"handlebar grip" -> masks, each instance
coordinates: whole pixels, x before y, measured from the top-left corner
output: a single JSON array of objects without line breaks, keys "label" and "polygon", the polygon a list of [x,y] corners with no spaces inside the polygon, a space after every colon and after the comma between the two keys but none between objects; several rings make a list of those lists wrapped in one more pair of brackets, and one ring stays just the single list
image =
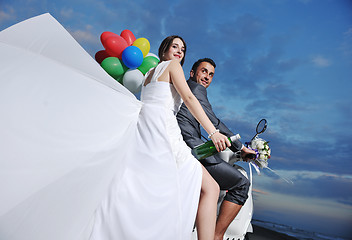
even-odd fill
[{"label": "handlebar grip", "polygon": [[246,159],[249,159],[254,160],[256,158],[256,154],[248,154],[247,155],[246,154],[244,158]]}]

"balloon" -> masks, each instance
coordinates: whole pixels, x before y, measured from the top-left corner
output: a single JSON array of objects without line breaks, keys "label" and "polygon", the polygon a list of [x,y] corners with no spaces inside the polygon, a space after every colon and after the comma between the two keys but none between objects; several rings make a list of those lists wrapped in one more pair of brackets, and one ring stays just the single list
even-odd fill
[{"label": "balloon", "polygon": [[148,54],[150,49],[150,45],[149,41],[145,38],[139,38],[137,39],[136,39],[132,45],[132,46],[136,46],[136,47],[140,48],[141,52],[142,50],[143,56],[144,57]]},{"label": "balloon", "polygon": [[121,37],[125,39],[129,47],[130,46],[131,46],[136,39],[132,32],[130,30],[126,29],[122,31],[120,35]]},{"label": "balloon", "polygon": [[156,57],[152,56],[148,56],[144,58],[142,63],[138,68],[143,74],[144,75],[152,68],[158,65],[159,61]]},{"label": "balloon", "polygon": [[112,32],[106,31],[102,33],[100,37],[100,39],[104,46],[104,44],[105,40],[109,37],[114,36],[118,36],[118,35]]},{"label": "balloon", "polygon": [[123,79],[123,85],[130,91],[135,94],[139,92],[140,92],[141,88],[144,78],[143,74],[137,69],[130,69],[124,74]]},{"label": "balloon", "polygon": [[138,47],[134,46],[129,46],[123,51],[122,56],[122,60],[125,65],[129,68],[134,69],[138,67],[142,64],[143,60],[143,54],[141,50]]},{"label": "balloon", "polygon": [[122,62],[121,60],[115,57],[109,57],[105,59],[104,59],[101,64],[102,68],[111,76],[115,79],[117,80],[121,77],[123,76],[123,75],[128,69]]},{"label": "balloon", "polygon": [[159,57],[155,54],[150,52],[145,56],[153,56],[159,60],[160,61]]},{"label": "balloon", "polygon": [[115,36],[110,36],[105,39],[102,43],[107,52],[110,56],[120,58],[121,60],[122,51],[123,53],[124,49],[128,47],[127,43],[121,36],[117,35]]},{"label": "balloon", "polygon": [[[116,81],[117,81],[121,84],[123,84],[123,76],[125,75],[122,75],[118,77],[117,76]],[[127,70],[128,70],[128,69],[127,68]]]},{"label": "balloon", "polygon": [[101,64],[101,62],[106,58],[111,56],[104,50],[101,50],[99,51],[95,54],[95,58],[98,63]]}]

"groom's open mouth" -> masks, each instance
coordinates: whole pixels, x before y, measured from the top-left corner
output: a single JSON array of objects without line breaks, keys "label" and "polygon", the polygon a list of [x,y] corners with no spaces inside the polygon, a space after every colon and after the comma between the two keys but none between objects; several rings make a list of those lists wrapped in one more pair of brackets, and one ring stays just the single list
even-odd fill
[{"label": "groom's open mouth", "polygon": [[201,79],[201,81],[202,85],[207,86],[207,84],[208,84],[206,80]]}]

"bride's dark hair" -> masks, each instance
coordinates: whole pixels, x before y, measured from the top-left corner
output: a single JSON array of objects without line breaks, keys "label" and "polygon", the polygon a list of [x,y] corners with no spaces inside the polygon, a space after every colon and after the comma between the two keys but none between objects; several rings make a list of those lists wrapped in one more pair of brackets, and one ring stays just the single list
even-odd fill
[{"label": "bride's dark hair", "polygon": [[185,58],[186,54],[186,48],[187,50],[186,44],[182,37],[175,35],[171,35],[173,36],[169,36],[163,40],[159,48],[158,55],[161,61],[163,55],[170,47],[172,43],[175,38],[178,38],[183,42],[184,46],[184,56],[180,63],[181,65],[181,67],[184,63]]}]

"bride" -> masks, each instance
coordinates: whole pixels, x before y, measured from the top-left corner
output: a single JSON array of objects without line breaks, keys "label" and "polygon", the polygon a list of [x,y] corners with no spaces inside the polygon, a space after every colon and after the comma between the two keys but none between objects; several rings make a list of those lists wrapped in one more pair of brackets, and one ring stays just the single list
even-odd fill
[{"label": "bride", "polygon": [[[170,36],[163,41],[159,49],[160,64],[146,75],[140,102],[110,78],[100,68],[49,14],[45,14],[0,32],[0,42],[1,60],[0,110],[4,115],[1,120],[0,153],[0,189],[3,199],[0,207],[0,239],[180,239],[190,239],[195,217],[199,239],[213,239],[216,219],[216,205],[219,189],[216,183],[191,153],[183,141],[175,117],[182,99],[213,140],[218,150],[222,150],[231,145],[225,136],[217,132],[205,114],[199,103],[188,88],[181,65],[184,61],[186,46],[182,38],[177,36]],[[17,71],[15,66],[20,63],[23,68]]]}]

